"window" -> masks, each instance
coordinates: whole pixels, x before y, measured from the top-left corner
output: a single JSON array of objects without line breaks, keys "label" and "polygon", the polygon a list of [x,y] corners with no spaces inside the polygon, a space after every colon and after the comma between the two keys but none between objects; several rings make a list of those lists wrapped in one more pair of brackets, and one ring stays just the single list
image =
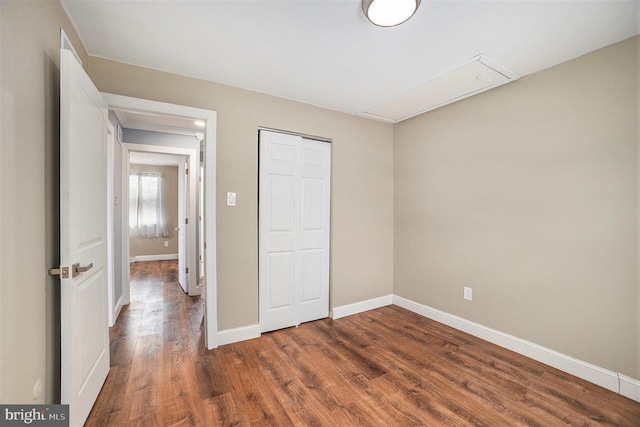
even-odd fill
[{"label": "window", "polygon": [[159,173],[145,172],[130,172],[129,179],[129,219],[130,235],[137,237],[157,237],[168,236],[164,214],[164,208],[162,200],[162,175]]}]

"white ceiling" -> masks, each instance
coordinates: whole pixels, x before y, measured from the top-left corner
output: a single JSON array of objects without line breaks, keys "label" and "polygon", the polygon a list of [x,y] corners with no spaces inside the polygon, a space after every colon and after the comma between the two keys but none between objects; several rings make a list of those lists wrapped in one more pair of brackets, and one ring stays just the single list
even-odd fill
[{"label": "white ceiling", "polygon": [[61,0],[90,54],[128,63],[235,86],[354,114],[360,114],[428,82],[482,54],[519,76],[530,74],[638,34],[640,30],[640,0],[499,1],[471,0],[423,1],[413,18],[401,26],[389,28],[375,27],[362,14],[360,0]]}]

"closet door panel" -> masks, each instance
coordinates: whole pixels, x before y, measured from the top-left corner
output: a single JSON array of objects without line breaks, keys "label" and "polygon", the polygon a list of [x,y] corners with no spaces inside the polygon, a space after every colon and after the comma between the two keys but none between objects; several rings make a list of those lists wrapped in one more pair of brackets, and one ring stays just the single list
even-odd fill
[{"label": "closet door panel", "polygon": [[301,145],[301,168],[302,226],[300,232],[300,243],[302,254],[301,267],[303,271],[302,296],[300,306],[300,323],[328,317],[329,313],[329,282],[330,242],[330,174],[331,144],[307,139],[303,139]]},{"label": "closet door panel", "polygon": [[329,312],[329,262],[330,220],[330,144],[302,138],[298,136],[260,130],[259,238],[259,269],[260,326],[262,332],[298,325],[299,323],[327,317]]},{"label": "closet door panel", "polygon": [[259,308],[260,326],[262,332],[279,329],[298,324],[297,314],[299,297],[296,287],[299,280],[296,266],[299,249],[299,203],[298,174],[296,168],[300,138],[260,131],[259,226]]}]

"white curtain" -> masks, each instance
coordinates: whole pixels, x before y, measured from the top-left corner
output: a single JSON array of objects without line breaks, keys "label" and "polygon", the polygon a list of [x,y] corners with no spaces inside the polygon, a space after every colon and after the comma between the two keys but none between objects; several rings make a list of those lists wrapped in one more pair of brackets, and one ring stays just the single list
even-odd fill
[{"label": "white curtain", "polygon": [[149,172],[130,172],[129,181],[130,198],[129,203],[129,217],[130,235],[138,237],[157,237],[168,236],[165,220],[162,196],[162,174]]}]

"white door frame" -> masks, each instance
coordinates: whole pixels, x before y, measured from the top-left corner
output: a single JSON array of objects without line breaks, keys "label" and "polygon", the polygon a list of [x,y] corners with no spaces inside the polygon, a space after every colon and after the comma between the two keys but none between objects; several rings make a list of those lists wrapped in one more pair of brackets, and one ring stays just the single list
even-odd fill
[{"label": "white door frame", "polygon": [[[198,154],[197,150],[155,145],[130,143],[124,142],[123,145],[127,150],[127,154],[124,159],[130,163],[130,152],[167,154],[183,156],[187,159],[188,165],[189,173],[186,177],[187,181],[188,192],[182,200],[178,196],[179,212],[183,208],[184,216],[189,219],[189,226],[186,227],[187,233],[185,237],[186,242],[185,249],[186,254],[179,254],[183,259],[184,264],[189,268],[189,275],[183,275],[184,272],[179,272],[178,277],[187,277],[187,283],[180,283],[184,290],[191,296],[200,295],[200,291],[199,280],[194,272],[196,271],[196,255],[197,251],[196,240],[196,230],[192,220],[197,216],[196,207],[196,174],[192,172],[197,168],[197,164]],[[178,166],[178,180],[179,186],[185,184],[185,165]],[[123,201],[122,208],[128,212],[129,208],[129,200],[127,196]],[[178,194],[183,195],[182,191],[178,188]],[[184,224],[178,224],[179,227],[184,228]],[[186,200],[187,206],[184,206]],[[130,288],[125,291],[129,292]]]},{"label": "white door frame", "polygon": [[[180,163],[178,167],[178,186],[177,190],[178,198],[178,225],[177,229],[178,249],[178,276],[180,284],[183,288],[190,296],[195,295],[196,290],[200,295],[199,280],[193,281],[185,269],[185,267],[190,269],[189,271],[192,275],[193,267],[198,262],[192,262],[191,258],[197,255],[191,250],[198,247],[196,241],[190,245],[189,239],[192,233],[186,233],[193,227],[184,226],[185,218],[190,218],[193,226],[193,217],[197,214],[190,210],[189,202],[195,197],[196,189],[192,188],[190,177],[187,173],[191,167],[191,156],[186,156]],[[194,232],[193,236],[197,239],[197,235]]]},{"label": "white door frame", "polygon": [[108,311],[109,327],[113,326],[115,322],[114,279],[114,219],[114,153],[116,142],[115,127],[107,120],[107,156],[106,154],[107,162],[107,278],[108,300]]},{"label": "white door frame", "polygon": [[[120,125],[116,130],[116,150],[120,150],[120,158],[122,163],[121,168],[120,199],[118,202],[120,206],[120,243],[121,241],[120,259],[115,259],[115,262],[121,265],[120,271],[121,275],[120,279],[121,283],[121,297],[115,302],[114,313],[114,325],[124,305],[130,304],[130,295],[123,292],[125,286],[129,289],[130,282],[129,261],[129,245],[123,243],[128,241],[129,230],[128,229],[128,211],[123,208],[123,200],[127,198],[129,182],[128,178],[129,172],[128,163],[123,160],[127,158],[127,150],[123,145],[120,139],[121,131]],[[127,179],[122,179],[126,174]]]},{"label": "white door frame", "polygon": [[[216,256],[216,143],[217,115],[215,111],[117,95],[113,94],[103,93],[103,96],[110,108],[115,109],[156,114],[178,116],[199,119],[205,121],[205,154],[204,199],[205,257],[205,344],[208,349],[216,348],[218,344],[217,333],[217,279]],[[123,169],[128,184],[129,162],[125,162]],[[123,296],[128,295],[129,281],[123,284]],[[122,226],[128,228],[128,215],[126,215],[126,222]],[[127,252],[127,263],[129,257]]]},{"label": "white door frame", "polygon": [[[112,141],[111,145],[107,144],[107,196],[108,200],[107,215],[107,241],[110,246],[109,252],[112,258],[108,260],[109,270],[113,278],[107,282],[109,327],[115,325],[123,306],[130,303],[129,293],[125,296],[121,289],[129,286],[129,244],[122,247],[116,247],[116,233],[120,232],[120,242],[126,242],[129,237],[129,229],[122,224],[118,230],[115,226],[116,220],[115,206],[119,206],[122,210],[122,200],[129,190],[129,180],[121,179],[119,190],[115,188],[116,152],[120,154],[120,170],[129,174],[128,167],[128,157],[124,156],[125,150],[120,139],[120,125],[115,129],[109,120],[107,126],[107,142]],[[115,284],[118,279],[122,285],[120,289],[121,295],[116,302],[115,297]],[[115,277],[117,264],[121,264],[120,277]]]}]

